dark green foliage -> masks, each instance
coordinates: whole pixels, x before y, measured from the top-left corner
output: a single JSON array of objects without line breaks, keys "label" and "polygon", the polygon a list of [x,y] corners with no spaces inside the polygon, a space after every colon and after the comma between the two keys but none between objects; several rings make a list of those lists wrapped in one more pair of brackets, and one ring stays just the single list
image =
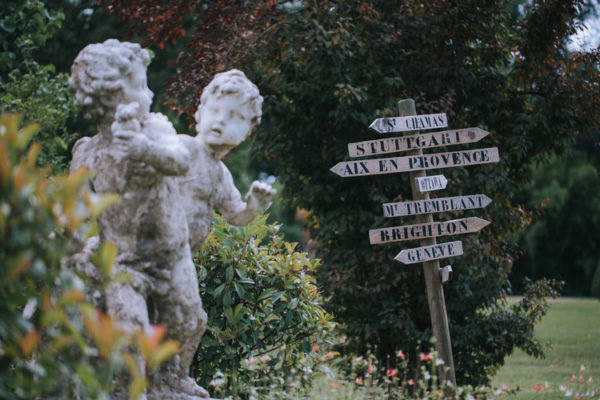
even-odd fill
[{"label": "dark green foliage", "polygon": [[65,14],[50,11],[45,7],[44,3],[38,0],[14,1],[10,0],[0,3],[0,79],[0,112],[22,112],[26,121],[38,121],[42,128],[35,138],[42,146],[42,151],[38,161],[41,165],[51,165],[57,169],[66,170],[70,156],[70,147],[78,137],[77,133],[69,132],[66,128],[67,120],[73,118],[77,115],[68,86],[68,74],[56,74],[53,65],[41,65],[34,60],[34,55],[60,27]]},{"label": "dark green foliage", "polygon": [[[553,11],[554,2],[535,2],[524,17],[512,16],[508,2],[487,2],[305,1],[303,11],[291,15],[281,46],[267,56],[263,54],[256,60],[264,74],[257,78],[265,95],[265,130],[259,134],[255,148],[272,159],[279,159],[286,196],[296,204],[313,212],[312,234],[319,244],[318,254],[323,260],[319,283],[329,297],[328,306],[345,325],[350,350],[361,353],[372,347],[378,358],[393,361],[394,348],[415,348],[418,340],[426,340],[432,335],[420,266],[403,266],[392,260],[399,249],[418,246],[413,242],[402,245],[372,246],[368,243],[367,229],[411,223],[410,219],[383,221],[381,204],[399,198],[411,198],[407,174],[343,179],[329,172],[329,168],[347,157],[346,143],[375,137],[366,127],[375,117],[396,115],[397,100],[414,97],[418,113],[446,112],[452,128],[480,126],[492,133],[475,147],[500,147],[501,164],[444,170],[449,183],[444,195],[485,193],[494,200],[487,209],[465,212],[463,216],[477,215],[493,222],[478,235],[462,236],[466,256],[452,260],[455,279],[445,287],[458,382],[476,384],[486,382],[489,369],[499,364],[517,346],[534,355],[542,355],[543,348],[533,338],[534,310],[543,313],[542,296],[555,293],[552,282],[532,285],[529,301],[507,311],[499,307],[510,288],[508,277],[517,249],[511,236],[521,228],[523,214],[509,202],[513,191],[529,178],[528,161],[561,150],[572,131],[595,125],[597,116],[584,111],[588,100],[597,108],[598,89],[593,87],[593,56],[577,66],[564,50],[564,38],[570,33],[578,2],[566,4],[559,15]],[[557,26],[552,40],[532,47],[531,41],[540,34],[537,30]],[[444,213],[435,218],[452,218]],[[585,100],[580,90],[588,90]]]},{"label": "dark green foliage", "polygon": [[[223,0],[202,2],[203,7],[180,0],[194,10],[199,27],[185,55],[178,58],[182,71],[169,90],[183,100],[173,106],[182,111],[198,101],[198,82],[209,79],[213,72],[235,67],[244,69],[265,96],[263,120],[255,139],[253,152],[279,163],[278,175],[290,204],[310,211],[311,237],[317,241],[317,254],[322,260],[318,283],[328,296],[328,306],[342,323],[349,338],[347,349],[362,355],[371,349],[380,361],[394,364],[394,348],[415,349],[419,340],[428,340],[431,334],[429,317],[420,268],[398,265],[392,258],[401,248],[416,247],[417,243],[369,246],[367,232],[371,228],[412,223],[410,219],[383,221],[381,203],[410,198],[408,174],[342,179],[328,170],[347,157],[347,143],[376,137],[366,128],[375,117],[395,115],[398,99],[414,98],[418,113],[446,112],[452,129],[478,125],[492,134],[471,148],[499,146],[500,164],[444,170],[449,183],[444,195],[487,194],[494,202],[484,210],[464,212],[463,216],[477,215],[493,222],[479,234],[462,237],[466,255],[452,261],[455,279],[445,287],[458,382],[476,384],[488,381],[488,373],[518,346],[533,355],[542,355],[543,347],[534,340],[533,325],[544,311],[543,296],[555,293],[553,282],[531,284],[525,301],[508,311],[500,307],[510,288],[508,275],[519,252],[513,237],[525,224],[528,214],[511,203],[512,194],[530,178],[530,162],[548,159],[551,154],[563,152],[574,133],[597,128],[600,114],[599,52],[571,54],[564,48],[568,37],[577,29],[576,18],[583,8],[583,0],[527,1],[521,14],[522,1],[304,0],[291,9],[272,1],[235,2]],[[155,43],[166,39],[161,29],[178,25],[179,16],[141,27]],[[148,10],[136,6],[147,2],[140,0],[121,9],[137,8],[149,22]],[[235,6],[241,12],[223,13],[220,5]],[[454,217],[445,213],[435,218]]]},{"label": "dark green foliage", "polygon": [[218,370],[226,373],[224,389],[219,395],[247,396],[252,386],[266,387],[275,382],[285,381],[290,377],[292,369],[301,370],[308,357],[314,343],[325,339],[334,326],[330,315],[323,310],[312,273],[318,264],[319,260],[309,259],[306,254],[294,251],[296,244],[285,242],[278,232],[279,226],[266,224],[266,215],[241,228],[232,227],[219,216],[215,216],[215,225],[203,249],[198,255],[197,263],[200,291],[208,318],[208,328],[202,340],[191,372],[207,387]]},{"label": "dark green foliage", "polygon": [[516,264],[512,275],[517,282],[526,276],[536,280],[542,276],[564,280],[566,284],[564,294],[574,296],[590,296],[600,297],[600,249],[598,245],[600,234],[600,176],[590,157],[578,150],[573,149],[565,158],[555,160],[549,165],[540,166],[534,175],[534,179],[521,194],[521,198],[527,198],[526,208],[537,209],[538,213],[532,217],[533,221],[521,234],[520,239],[523,249],[523,254]]}]

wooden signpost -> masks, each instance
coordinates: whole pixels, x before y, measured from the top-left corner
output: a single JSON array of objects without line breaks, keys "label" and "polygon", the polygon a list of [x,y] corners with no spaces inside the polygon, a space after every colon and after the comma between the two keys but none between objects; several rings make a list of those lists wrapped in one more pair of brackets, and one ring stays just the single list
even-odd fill
[{"label": "wooden signpost", "polygon": [[420,149],[432,148],[453,145],[472,143],[477,142],[490,133],[480,128],[479,127],[433,132],[414,135],[388,138],[351,143],[348,144],[349,157],[359,157],[391,153]]},{"label": "wooden signpost", "polygon": [[[498,149],[494,147],[441,153],[423,154],[422,149],[478,142],[490,133],[479,128],[461,129],[411,134],[403,136],[358,142],[348,144],[349,157],[359,157],[407,151],[406,156],[340,162],[329,170],[342,177],[350,177],[409,172],[413,199],[409,201],[383,204],[384,217],[415,216],[416,224],[368,230],[370,244],[382,244],[410,240],[420,240],[420,247],[401,250],[394,259],[405,264],[422,263],[436,350],[448,369],[447,375],[440,367],[440,379],[449,380],[456,386],[450,336],[442,283],[450,279],[452,271],[450,265],[440,269],[438,260],[463,255],[462,241],[456,241],[436,244],[436,237],[476,232],[491,223],[480,218],[472,217],[437,222],[433,220],[433,213],[483,208],[490,204],[491,198],[481,194],[430,199],[429,192],[446,188],[448,182],[443,175],[426,176],[425,170],[468,166],[500,162]],[[448,127],[446,114],[416,115],[414,100],[408,99],[399,102],[400,117],[376,119],[369,127],[380,133],[407,132]]]},{"label": "wooden signpost", "polygon": [[491,199],[487,196],[482,194],[464,196],[446,197],[422,200],[391,203],[383,203],[383,213],[384,217],[394,217],[433,213],[453,211],[460,211],[470,209],[484,208],[491,203]]},{"label": "wooden signpost", "polygon": [[357,161],[350,161],[340,162],[330,169],[333,172],[342,177],[350,177],[372,175],[396,173],[417,171],[484,164],[499,162],[499,157],[498,148],[486,148],[442,153],[426,154],[428,155],[418,154],[410,156],[388,158],[368,159]]},{"label": "wooden signpost", "polygon": [[439,259],[457,256],[463,254],[462,241],[452,241],[454,242],[441,243],[435,245],[403,250],[396,255],[395,260],[399,261],[405,264],[410,264]]},{"label": "wooden signpost", "polygon": [[416,178],[417,180],[418,188],[421,193],[439,190],[445,189],[448,182],[446,178],[442,175],[434,175],[436,176],[431,176]]}]

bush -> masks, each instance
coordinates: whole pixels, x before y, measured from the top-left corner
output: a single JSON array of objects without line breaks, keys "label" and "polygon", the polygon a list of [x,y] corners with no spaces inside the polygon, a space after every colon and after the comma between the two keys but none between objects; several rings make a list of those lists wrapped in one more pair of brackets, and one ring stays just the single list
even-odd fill
[{"label": "bush", "polygon": [[[40,144],[27,145],[39,127],[30,124],[19,130],[20,116],[3,114],[0,118],[0,399],[67,398],[92,399],[108,399],[113,379],[123,365],[129,366],[133,377],[130,392],[132,398],[137,398],[146,385],[145,377],[136,372],[134,359],[128,349],[128,345],[135,345],[151,369],[176,351],[176,343],[160,343],[164,329],[158,328],[150,337],[140,333],[127,334],[117,326],[112,319],[96,310],[86,299],[87,295],[84,281],[65,264],[66,257],[81,250],[82,244],[77,238],[85,238],[97,231],[93,220],[115,199],[101,198],[94,201],[81,190],[90,174],[82,170],[70,175],[60,175],[48,178],[48,170],[35,167]],[[110,277],[116,251],[115,245],[107,243],[100,246],[94,260],[97,268],[106,278]],[[83,205],[78,200],[82,196],[87,200]]]},{"label": "bush", "polygon": [[[275,382],[281,387],[286,387],[294,371],[300,371],[312,362],[310,354],[320,341],[324,341],[334,326],[331,315],[323,310],[312,273],[320,262],[308,258],[307,254],[294,251],[296,244],[285,242],[278,233],[279,225],[265,225],[266,214],[241,229],[226,223],[222,217],[215,215],[214,227],[196,261],[200,283],[200,290],[208,316],[207,331],[202,340],[191,372],[204,386],[212,384],[220,395],[250,396],[250,386],[255,385],[255,391],[266,391]],[[219,371],[225,371],[225,376]]]},{"label": "bush", "polygon": [[64,18],[64,14],[49,11],[41,0],[5,0],[0,5],[0,112],[22,112],[26,121],[37,121],[42,125],[35,138],[43,147],[37,160],[39,165],[51,165],[58,170],[66,170],[70,156],[70,149],[79,135],[67,130],[67,120],[73,120],[77,115],[68,84],[68,74],[56,74],[53,65],[41,65],[34,60],[33,56],[60,27]]}]

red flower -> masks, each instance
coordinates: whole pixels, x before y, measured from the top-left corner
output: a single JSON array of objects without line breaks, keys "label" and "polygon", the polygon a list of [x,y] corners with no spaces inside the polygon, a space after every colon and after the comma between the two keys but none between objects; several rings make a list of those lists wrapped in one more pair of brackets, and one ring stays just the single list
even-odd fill
[{"label": "red flower", "polygon": [[579,378],[579,382],[583,383],[585,380],[583,376],[580,376]]},{"label": "red flower", "polygon": [[397,353],[397,357],[403,360],[405,357],[405,356],[402,350],[401,350]]},{"label": "red flower", "polygon": [[390,377],[394,377],[396,374],[395,370],[391,368],[390,367],[387,371],[387,375]]},{"label": "red flower", "polygon": [[432,357],[431,353],[423,354],[422,352],[420,356],[422,361],[429,361],[433,358]]},{"label": "red flower", "polygon": [[313,350],[316,352],[320,351],[319,350],[319,349],[318,345],[314,344],[316,345],[313,345]]},{"label": "red flower", "polygon": [[414,386],[414,382],[415,383],[413,379],[409,379],[408,384],[412,386],[413,384]]}]

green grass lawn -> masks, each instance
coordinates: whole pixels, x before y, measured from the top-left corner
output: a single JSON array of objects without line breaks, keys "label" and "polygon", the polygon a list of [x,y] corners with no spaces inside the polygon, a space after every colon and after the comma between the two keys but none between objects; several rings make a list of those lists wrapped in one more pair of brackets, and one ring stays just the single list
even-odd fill
[{"label": "green grass lawn", "polygon": [[[506,360],[505,364],[493,379],[493,385],[500,388],[504,383],[513,388],[520,387],[517,395],[506,398],[531,399],[559,399],[574,398],[577,392],[580,399],[600,399],[600,301],[589,299],[559,299],[552,302],[550,311],[543,319],[536,329],[536,335],[541,343],[552,342],[552,348],[545,359],[537,359],[528,356],[519,350]],[[559,389],[560,385],[565,385],[573,392],[569,398]],[[545,385],[545,381],[549,383],[550,389],[534,391],[534,385]],[[584,378],[584,383],[579,382],[581,364],[586,368],[581,374]],[[584,397],[584,393],[595,390],[595,396]],[[574,374],[576,381],[570,381]],[[593,383],[586,382],[593,377]]]}]

